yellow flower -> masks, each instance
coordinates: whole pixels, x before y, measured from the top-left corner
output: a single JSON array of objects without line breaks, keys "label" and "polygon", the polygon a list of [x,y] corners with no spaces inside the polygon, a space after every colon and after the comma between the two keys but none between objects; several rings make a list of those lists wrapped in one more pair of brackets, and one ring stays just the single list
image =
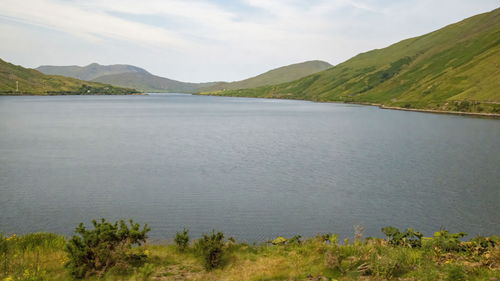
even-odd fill
[{"label": "yellow flower", "polygon": [[15,280],[11,277],[9,276],[5,278],[1,281],[11,281]]},{"label": "yellow flower", "polygon": [[144,253],[145,255],[149,256],[150,255],[150,251],[149,250],[145,250]]},{"label": "yellow flower", "polygon": [[15,239],[16,239],[16,234],[14,234],[12,235],[5,240],[9,241]]}]

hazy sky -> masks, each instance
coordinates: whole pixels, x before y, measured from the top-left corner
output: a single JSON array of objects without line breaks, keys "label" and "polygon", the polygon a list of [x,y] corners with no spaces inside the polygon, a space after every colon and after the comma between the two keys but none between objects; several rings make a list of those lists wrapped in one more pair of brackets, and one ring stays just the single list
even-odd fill
[{"label": "hazy sky", "polygon": [[237,80],[255,75],[276,67],[307,60],[319,59],[337,64],[361,52],[376,48],[381,48],[406,38],[421,35],[473,15],[495,9],[499,6],[498,0],[141,0],[0,0],[0,58],[27,67],[36,67],[43,64],[58,65],[85,65],[95,62],[102,64],[130,64],[142,67],[154,74],[183,81],[194,81]]}]

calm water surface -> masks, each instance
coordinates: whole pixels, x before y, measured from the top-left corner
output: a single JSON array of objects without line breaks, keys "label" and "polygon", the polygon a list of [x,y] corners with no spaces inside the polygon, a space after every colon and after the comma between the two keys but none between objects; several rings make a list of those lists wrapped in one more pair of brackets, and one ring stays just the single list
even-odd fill
[{"label": "calm water surface", "polygon": [[96,218],[130,218],[152,226],[151,236],[159,239],[170,238],[183,227],[188,227],[195,236],[214,228],[247,241],[263,241],[279,235],[288,236],[299,234],[307,236],[322,232],[336,232],[345,237],[352,236],[352,225],[363,225],[367,236],[381,236],[380,228],[384,226],[412,227],[428,235],[442,227],[471,234],[500,234],[500,121],[467,117],[384,110],[375,107],[295,101],[180,95],[152,95],[148,96],[98,96],[0,97],[0,232],[13,233],[46,231],[70,235],[77,224]]}]

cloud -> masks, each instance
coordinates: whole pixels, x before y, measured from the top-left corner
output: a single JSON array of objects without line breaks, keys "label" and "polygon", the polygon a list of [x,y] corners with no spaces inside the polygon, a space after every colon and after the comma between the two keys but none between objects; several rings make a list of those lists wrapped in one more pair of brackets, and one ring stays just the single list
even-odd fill
[{"label": "cloud", "polygon": [[[327,30],[332,23],[324,12],[343,6],[366,7],[349,0],[321,1],[304,10],[304,2],[284,0],[267,1],[261,0],[245,0],[243,4],[265,11],[271,16],[254,20],[244,16],[245,11],[234,12],[206,1],[176,0],[151,0],[147,1],[125,0],[116,0],[100,1],[94,0],[82,1],[30,0],[28,6],[24,1],[12,0],[4,0],[0,14],[6,17],[22,22],[51,28],[79,36],[91,40],[98,40],[102,38],[108,38],[131,41],[140,44],[150,44],[163,47],[186,47],[197,43],[193,38],[202,38],[207,40],[204,44],[212,42],[221,42],[225,44],[234,45],[239,42],[255,42],[274,41],[279,42],[283,40],[296,41],[292,38],[306,38],[326,36],[320,32]],[[149,25],[113,15],[117,13],[140,15],[161,15],[170,20],[175,19],[178,24],[169,28]]]},{"label": "cloud", "polygon": [[111,16],[105,13],[93,10],[87,10],[80,7],[70,5],[70,2],[63,2],[51,0],[32,0],[28,1],[8,0],[3,0],[0,14],[11,19],[25,23],[46,27],[72,34],[90,40],[98,41],[102,38],[108,38],[131,41],[138,43],[164,47],[170,46],[179,48],[187,46],[186,42],[179,35],[174,32],[160,28],[135,22],[128,21],[117,17]]},{"label": "cloud", "polygon": [[95,61],[102,63],[131,63],[145,68],[156,74],[187,81],[236,80],[255,75],[275,67],[307,60],[320,59],[337,64],[361,52],[376,48],[381,48],[408,37],[420,35],[479,12],[484,12],[497,6],[496,0],[445,0],[437,2],[428,0],[101,0],[2,0],[0,11],[0,28],[3,22],[10,24],[21,23],[16,29],[28,31],[19,34],[43,33],[42,35],[23,38],[0,34],[0,39],[9,38],[9,47],[0,45],[0,52],[23,61],[40,61],[41,57],[15,51],[15,45],[31,42],[39,45],[47,28],[58,32],[49,34],[56,42],[40,44],[51,47],[47,50],[39,50],[48,61],[43,64],[75,64],[86,58],[85,64]]}]

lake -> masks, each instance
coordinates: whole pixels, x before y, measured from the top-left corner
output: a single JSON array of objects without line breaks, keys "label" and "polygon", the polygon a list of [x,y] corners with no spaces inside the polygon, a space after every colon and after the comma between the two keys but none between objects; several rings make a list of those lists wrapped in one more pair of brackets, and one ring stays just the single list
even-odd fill
[{"label": "lake", "polygon": [[354,225],[364,226],[366,236],[384,237],[379,228],[390,225],[402,228],[411,227],[429,235],[443,227],[451,231],[465,231],[470,236],[500,234],[500,120],[388,110],[367,106],[300,101],[163,94],[145,96],[98,96],[0,97],[0,232],[17,233],[44,231],[70,235],[78,223],[104,217],[109,219],[130,218],[152,226],[151,238],[170,239],[185,226],[196,236],[215,229],[242,240],[262,242],[277,236],[310,235],[330,232],[352,238]]}]

